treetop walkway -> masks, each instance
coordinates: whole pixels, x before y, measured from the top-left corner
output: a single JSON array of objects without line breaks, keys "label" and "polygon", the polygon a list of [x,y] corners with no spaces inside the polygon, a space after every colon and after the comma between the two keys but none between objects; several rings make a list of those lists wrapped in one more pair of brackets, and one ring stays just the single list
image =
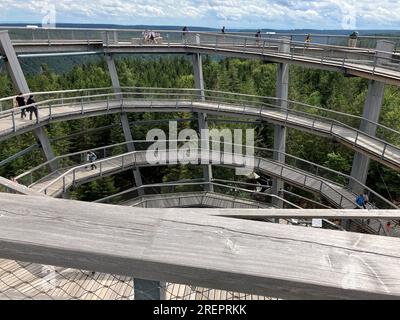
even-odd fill
[{"label": "treetop walkway", "polygon": [[[144,41],[143,30],[116,29],[112,30],[90,29],[40,29],[8,28],[16,52],[28,56],[33,53],[48,53],[59,54],[63,52],[111,53],[153,53],[157,54],[166,53],[196,53],[237,57],[250,59],[254,58],[273,62],[294,64],[307,67],[329,70],[380,81],[396,85],[400,85],[400,56],[394,52],[394,45],[383,45],[382,50],[369,48],[359,48],[347,47],[346,41],[339,37],[340,41],[335,41],[336,46],[318,43],[309,43],[302,41],[296,41],[294,36],[290,38],[270,37],[262,37],[258,38],[244,34],[199,32],[185,32],[174,30],[157,30],[162,41]],[[385,41],[398,40],[390,37],[384,38],[371,37],[373,41],[365,41],[368,46],[376,44],[377,39]],[[287,53],[280,52],[281,46],[287,46],[289,49]]]},{"label": "treetop walkway", "polygon": [[[397,140],[400,136],[400,132],[375,122],[356,116],[288,100],[283,100],[289,106],[283,110],[276,105],[282,100],[277,98],[252,96],[224,92],[204,90],[207,101],[202,101],[196,94],[199,90],[191,89],[122,88],[122,93],[110,93],[110,88],[71,90],[36,94],[37,99],[51,97],[45,100],[40,100],[35,104],[39,110],[39,118],[38,123],[20,119],[21,108],[11,108],[14,97],[0,99],[3,104],[4,111],[0,112],[0,140],[7,139],[18,134],[24,133],[53,122],[69,120],[114,113],[129,112],[202,112],[225,116],[254,118],[331,138],[359,152],[366,154],[375,160],[396,170],[400,170],[400,147],[385,141],[385,137]],[[368,127],[376,127],[384,139],[366,133],[354,127],[363,122]]]},{"label": "treetop walkway", "polygon": [[[400,260],[398,230],[388,230],[392,222],[399,223],[399,210],[354,210],[356,193],[367,190],[371,202],[381,209],[397,209],[397,206],[366,186],[370,158],[400,172],[400,132],[378,123],[386,84],[400,85],[400,56],[397,51],[398,38],[359,38],[358,47],[346,46],[346,37],[327,37],[327,42],[305,42],[296,35],[254,37],[247,34],[223,34],[206,32],[158,31],[155,39],[147,37],[143,30],[8,28],[0,33],[0,57],[9,71],[15,91],[35,96],[39,119],[21,120],[22,108],[14,108],[14,96],[0,99],[0,142],[32,131],[38,143],[0,162],[5,165],[41,146],[46,162],[10,180],[0,178],[0,195],[0,298],[95,298],[159,299],[168,298],[201,297],[200,288],[206,288],[213,296],[222,295],[228,297],[227,291],[243,292],[245,297],[297,299],[400,299],[400,291],[397,268]],[[148,141],[134,141],[127,114],[131,112],[198,113],[198,129],[208,129],[208,114],[221,116],[227,121],[253,124],[267,122],[274,125],[274,149],[246,147],[245,156],[237,150],[245,148],[236,144],[234,152],[199,146],[185,153],[184,162],[202,166],[203,178],[145,185],[139,168],[179,164],[181,139],[167,149],[159,148],[153,155],[162,162],[149,160]],[[327,70],[370,79],[362,117],[289,100],[289,65]],[[18,58],[102,54],[106,61],[113,87],[31,93]],[[277,64],[276,98],[204,90],[202,59],[203,54],[254,59]],[[192,57],[195,89],[176,89],[121,87],[114,59],[116,54],[145,54],[188,54]],[[44,126],[57,122],[118,113],[126,142],[92,149],[100,158],[92,163],[86,163],[87,150],[55,157]],[[350,176],[286,153],[286,128],[292,128],[332,139],[356,151]],[[69,187],[132,169],[135,187],[90,203],[52,198],[61,196],[68,197]],[[259,173],[273,182],[266,185],[216,179],[212,171],[213,165]],[[318,195],[324,204],[285,190],[284,182]],[[290,201],[295,197],[325,210],[303,209]],[[45,266],[50,266],[53,280],[60,283],[46,282]]]},{"label": "treetop walkway", "polygon": [[[291,184],[305,188],[313,192],[321,194],[336,206],[346,208],[355,208],[355,194],[346,189],[351,183],[356,184],[369,192],[371,202],[375,202],[379,208],[397,208],[392,203],[352,177],[322,166],[304,160],[285,153],[287,163],[283,163],[272,160],[275,150],[254,147],[255,156],[240,155],[225,151],[207,150],[208,156],[200,148],[196,155],[188,155],[184,161],[198,164],[206,162],[215,165],[242,168],[246,167],[252,170],[258,171],[270,176],[281,178]],[[132,168],[132,167],[168,165],[174,154],[180,150],[158,150],[158,159],[165,159],[165,163],[150,163],[147,158],[148,152],[146,148],[153,142],[145,141],[138,141],[134,143],[145,151],[126,152],[126,146],[134,142],[129,142],[92,149],[103,159],[93,162],[97,169],[91,170],[91,165],[86,162],[86,155],[89,150],[82,151],[57,157],[34,168],[16,177],[17,181],[28,186],[34,190],[53,196],[59,196],[72,186]],[[60,168],[53,172],[48,171],[50,162],[59,162]]]}]

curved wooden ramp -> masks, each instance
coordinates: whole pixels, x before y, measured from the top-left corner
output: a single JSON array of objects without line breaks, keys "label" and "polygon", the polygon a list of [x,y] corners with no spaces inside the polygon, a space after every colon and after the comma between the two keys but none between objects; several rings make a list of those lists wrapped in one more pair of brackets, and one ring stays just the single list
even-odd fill
[{"label": "curved wooden ramp", "polygon": [[265,203],[243,199],[215,192],[182,192],[180,193],[171,193],[148,195],[142,196],[134,199],[121,202],[119,205],[135,207],[150,208],[171,208],[194,207],[226,208],[271,208],[272,206]]},{"label": "curved wooden ramp", "polygon": [[343,73],[396,85],[400,85],[400,74],[398,70],[399,60],[398,55],[388,52],[384,53],[385,57],[383,63],[377,63],[375,59],[375,50],[371,49],[354,48],[313,44],[289,43],[290,53],[285,54],[278,51],[279,45],[286,40],[281,39],[269,40],[260,39],[260,43],[256,45],[256,38],[248,38],[225,35],[232,40],[224,41],[220,34],[208,35],[199,34],[199,41],[202,43],[196,44],[195,33],[189,33],[190,37],[189,42],[183,43],[179,41],[160,44],[138,44],[126,41],[121,41],[106,43],[99,39],[78,40],[62,39],[55,39],[31,41],[25,40],[12,42],[17,53],[39,53],[82,52],[90,52],[124,54],[191,54],[195,53],[209,55],[217,55],[247,59],[258,59],[278,63],[283,63]]},{"label": "curved wooden ramp", "polygon": [[52,122],[63,121],[122,112],[202,112],[210,114],[238,117],[256,118],[265,121],[332,138],[360,153],[364,153],[375,160],[398,171],[400,170],[400,148],[334,120],[327,118],[326,119],[288,109],[287,113],[276,108],[215,102],[210,101],[204,102],[177,100],[160,100],[146,99],[140,100],[127,98],[122,100],[111,100],[92,102],[86,102],[68,105],[64,104],[60,105],[39,106],[40,122],[36,125],[35,121],[21,120],[18,114],[14,114],[12,110],[3,111],[0,115],[0,141],[29,131]]},{"label": "curved wooden ramp", "polygon": [[[311,191],[322,195],[335,206],[350,209],[355,207],[355,196],[345,187],[310,173],[282,163],[273,160],[256,157],[253,159],[245,156],[232,159],[229,163],[224,163],[224,159],[230,159],[232,154],[222,152],[219,154],[210,154],[210,162],[214,165],[219,165],[240,168],[248,168],[267,175],[280,178],[291,184],[305,188]],[[157,164],[149,163],[146,156],[146,151],[139,151],[128,153],[105,159],[95,162],[97,168],[92,171],[88,165],[82,165],[68,169],[61,169],[47,176],[30,186],[34,190],[55,197],[59,196],[67,189],[76,184],[82,183],[108,175],[129,169],[133,167],[169,165],[170,154],[173,150],[168,151],[160,151],[160,157],[167,160],[165,163]],[[204,158],[201,153],[196,156],[188,159],[193,163],[200,164]]]}]

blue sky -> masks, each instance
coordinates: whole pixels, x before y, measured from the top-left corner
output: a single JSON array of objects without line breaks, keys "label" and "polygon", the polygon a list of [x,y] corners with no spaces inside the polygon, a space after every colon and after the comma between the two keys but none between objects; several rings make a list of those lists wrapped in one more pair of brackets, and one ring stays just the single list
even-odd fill
[{"label": "blue sky", "polygon": [[34,23],[41,22],[43,18],[55,9],[55,16],[56,22],[63,23],[100,23],[130,25],[144,24],[151,25],[184,25],[221,28],[224,24],[227,28],[261,28],[284,29],[304,28],[327,29],[400,29],[400,0],[320,0],[300,1],[294,0],[149,0],[0,0],[0,23],[11,23],[15,22]]}]

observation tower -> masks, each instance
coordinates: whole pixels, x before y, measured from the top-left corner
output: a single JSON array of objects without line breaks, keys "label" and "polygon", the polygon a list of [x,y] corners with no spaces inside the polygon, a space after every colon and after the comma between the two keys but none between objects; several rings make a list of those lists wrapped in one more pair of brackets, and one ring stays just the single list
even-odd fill
[{"label": "observation tower", "polygon": [[[302,42],[303,34],[266,34],[259,38],[245,33],[220,33],[159,30],[151,41],[143,36],[143,30],[121,29],[90,29],[0,28],[0,55],[12,81],[14,91],[28,98],[33,94],[35,104],[15,108],[16,95],[0,98],[0,142],[6,142],[28,133],[33,134],[37,143],[5,159],[0,159],[0,165],[5,166],[38,149],[43,153],[44,162],[13,177],[0,177],[0,299],[348,299],[400,299],[400,231],[387,226],[399,224],[400,214],[396,203],[366,185],[371,159],[396,172],[400,172],[400,146],[385,137],[400,135],[399,131],[379,123],[385,85],[400,86],[400,58],[397,39],[388,37],[360,37],[362,45],[348,48],[346,36],[312,35],[316,43]],[[194,180],[148,182],[145,171],[172,165],[185,139],[169,139],[166,149],[157,149],[158,164],[148,160],[148,149],[155,142],[137,139],[131,128],[178,120],[177,113],[187,114],[195,122],[194,129],[199,132],[209,129],[214,123],[274,125],[273,149],[251,146],[235,141],[216,150],[211,147],[213,141],[199,141],[197,153],[189,155],[190,165],[201,168],[201,177]],[[342,113],[289,99],[289,66],[318,69],[366,79],[369,83],[362,116]],[[30,89],[20,63],[36,57],[61,57],[91,55],[104,58],[113,87],[36,92]],[[257,60],[277,65],[275,96],[259,96],[205,89],[202,58],[207,55]],[[115,60],[116,55],[177,55],[189,55],[193,66],[194,88],[121,87]],[[97,145],[72,153],[55,152],[48,129],[58,123],[72,123],[80,119],[104,117],[117,115],[124,141],[110,145]],[[326,138],[343,145],[355,154],[350,175],[288,153],[286,149],[288,128]],[[127,172],[133,187],[91,202],[72,201],[70,193],[76,186]],[[213,173],[220,168],[244,171],[258,181],[224,180]],[[167,120],[132,122],[129,115],[141,113],[169,115]],[[369,210],[357,208],[356,198],[365,191],[372,206]],[[21,112],[33,106],[38,110],[37,120],[21,119]],[[285,186],[293,186],[318,196],[322,202],[292,192]],[[90,151],[98,157],[87,161]]]}]

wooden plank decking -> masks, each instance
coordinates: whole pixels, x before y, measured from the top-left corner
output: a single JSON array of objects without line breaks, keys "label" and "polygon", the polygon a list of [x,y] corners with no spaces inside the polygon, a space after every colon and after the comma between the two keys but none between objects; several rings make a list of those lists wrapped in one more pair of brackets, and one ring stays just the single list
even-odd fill
[{"label": "wooden plank decking", "polygon": [[250,293],[263,296],[271,296],[280,298],[327,299],[345,299],[400,298],[400,275],[398,271],[400,260],[400,239],[335,231],[296,227],[195,214],[193,209],[187,209],[184,215],[175,212],[171,209],[146,209],[122,207],[38,197],[0,194],[0,258],[95,271],[155,280]]}]

